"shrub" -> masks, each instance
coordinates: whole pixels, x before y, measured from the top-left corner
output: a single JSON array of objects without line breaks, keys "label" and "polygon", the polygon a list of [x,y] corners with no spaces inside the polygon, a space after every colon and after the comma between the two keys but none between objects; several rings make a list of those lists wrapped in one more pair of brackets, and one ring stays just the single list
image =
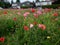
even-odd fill
[{"label": "shrub", "polygon": [[55,9],[59,7],[60,5],[60,4],[53,4],[51,5],[46,5],[41,7],[44,8],[54,8]]},{"label": "shrub", "polygon": [[7,2],[0,2],[0,7],[5,8],[10,8],[11,6],[11,4]]},{"label": "shrub", "polygon": [[21,8],[31,8],[33,6],[21,6]]}]

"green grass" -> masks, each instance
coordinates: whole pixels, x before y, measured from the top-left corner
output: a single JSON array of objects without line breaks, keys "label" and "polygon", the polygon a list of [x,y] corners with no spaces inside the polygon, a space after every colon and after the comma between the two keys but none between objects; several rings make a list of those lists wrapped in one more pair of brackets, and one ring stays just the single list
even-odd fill
[{"label": "green grass", "polygon": [[[44,10],[43,14],[38,16],[38,18],[36,18],[32,15],[35,13],[32,13],[30,9],[18,10],[19,9],[14,10],[16,9],[6,9],[4,10],[0,10],[0,37],[5,37],[5,41],[4,42],[0,42],[0,45],[60,45],[60,9],[55,10],[53,9],[49,12],[46,13]],[[38,26],[38,24],[43,24],[47,27],[46,28],[45,30],[40,29]],[[30,12],[30,13],[26,18],[26,20],[23,15],[25,12]],[[27,30],[23,30],[25,29],[22,27],[27,26],[29,27],[29,30],[25,31]],[[56,12],[58,12],[58,16],[54,16],[52,15]],[[35,26],[32,28],[30,28],[30,24],[33,24]],[[32,23],[37,22],[37,24],[35,25]],[[7,14],[4,14],[4,12],[7,12]],[[19,12],[20,12],[20,14],[16,14]],[[57,18],[59,20],[54,20]],[[36,11],[35,14],[37,11],[36,9]],[[16,18],[15,20],[13,19]]]}]

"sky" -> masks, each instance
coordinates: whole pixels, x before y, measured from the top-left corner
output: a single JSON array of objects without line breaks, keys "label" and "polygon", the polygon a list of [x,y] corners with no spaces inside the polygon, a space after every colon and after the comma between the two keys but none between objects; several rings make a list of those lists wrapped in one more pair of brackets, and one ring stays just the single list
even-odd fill
[{"label": "sky", "polygon": [[[27,1],[33,2],[34,1],[35,2],[37,0],[20,0],[21,3]],[[6,0],[9,1],[11,4],[11,0]],[[42,1],[47,1],[45,0],[39,0]],[[16,2],[16,0],[12,0],[15,2]]]},{"label": "sky", "polygon": [[[20,0],[21,3],[25,1],[28,1],[26,0]],[[27,0],[32,2],[36,0]],[[11,0],[8,1],[11,3]],[[16,0],[13,1],[16,2]]]}]

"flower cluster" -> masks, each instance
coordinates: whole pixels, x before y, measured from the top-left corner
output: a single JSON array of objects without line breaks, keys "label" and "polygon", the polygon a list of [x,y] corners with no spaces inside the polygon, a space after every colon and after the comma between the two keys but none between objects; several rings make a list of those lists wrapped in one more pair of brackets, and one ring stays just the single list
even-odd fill
[{"label": "flower cluster", "polygon": [[3,38],[2,36],[0,39],[0,42],[4,42],[5,40],[4,36]]}]

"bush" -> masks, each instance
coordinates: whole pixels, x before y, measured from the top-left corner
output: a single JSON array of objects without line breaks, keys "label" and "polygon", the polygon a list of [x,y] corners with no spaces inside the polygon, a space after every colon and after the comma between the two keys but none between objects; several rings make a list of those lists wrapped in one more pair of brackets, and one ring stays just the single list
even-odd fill
[{"label": "bush", "polygon": [[[0,37],[5,37],[5,41],[3,42],[4,43],[0,42],[0,45],[60,45],[59,41],[60,43],[60,10],[56,11],[57,10],[52,10],[49,12],[45,12],[44,10],[42,14],[42,12],[36,13],[38,12],[37,11],[37,10],[34,12],[33,13],[30,9],[28,10],[17,10],[11,9],[13,10],[9,9],[11,10],[0,10]],[[24,17],[25,14],[30,14],[26,17]],[[37,14],[38,14],[38,16],[34,15],[32,15],[37,13]],[[30,23],[32,26],[33,27],[30,27]],[[54,13],[54,17],[53,15]],[[39,24],[39,28],[38,26]]]},{"label": "bush", "polygon": [[32,6],[21,6],[21,8],[32,8]]},{"label": "bush", "polygon": [[0,2],[0,7],[5,7],[4,3],[2,2]]},{"label": "bush", "polygon": [[46,5],[41,7],[44,8],[54,8],[55,9],[59,7],[60,5],[60,4],[53,4],[51,5]]},{"label": "bush", "polygon": [[21,8],[31,8],[28,6],[21,6]]},{"label": "bush", "polygon": [[5,8],[10,8],[11,6],[11,4],[7,2],[8,3],[2,2],[0,2],[0,7]]},{"label": "bush", "polygon": [[[60,7],[60,4],[54,4],[50,5],[43,5],[42,8],[51,8],[55,9],[59,7]],[[34,6],[28,6],[24,5],[26,6],[21,6],[21,8],[32,8]],[[35,8],[37,8],[36,6]],[[39,5],[39,7],[40,7],[40,6]]]}]

